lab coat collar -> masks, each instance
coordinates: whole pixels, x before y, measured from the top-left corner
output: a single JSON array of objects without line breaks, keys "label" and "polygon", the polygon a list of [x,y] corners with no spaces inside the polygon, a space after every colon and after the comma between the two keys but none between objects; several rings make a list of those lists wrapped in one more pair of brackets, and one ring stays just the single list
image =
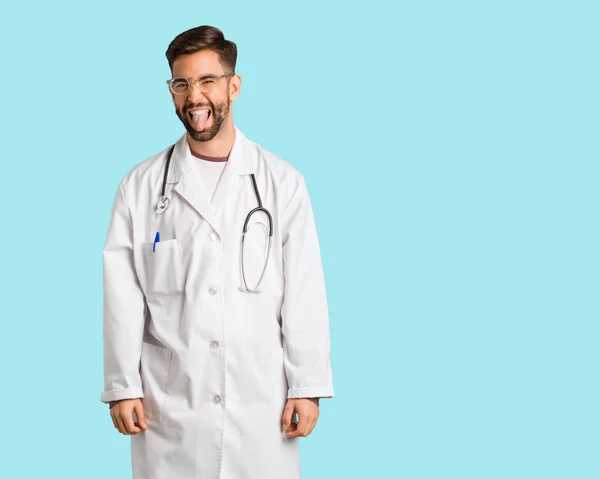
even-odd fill
[{"label": "lab coat collar", "polygon": [[176,183],[174,190],[193,206],[196,211],[221,235],[220,222],[217,214],[226,202],[234,198],[242,184],[243,176],[256,172],[258,160],[256,148],[252,148],[251,143],[235,125],[235,140],[226,165],[220,178],[211,202],[209,202],[204,186],[195,170],[194,161],[198,161],[191,153],[186,132],[177,142],[173,154],[167,179],[167,183]]},{"label": "lab coat collar", "polygon": [[[235,140],[226,165],[223,174],[229,169],[232,174],[243,175],[255,173],[256,169],[256,159],[252,152],[248,140],[238,127],[234,125],[235,135]],[[191,153],[186,132],[177,140],[169,170],[167,183],[177,183],[181,178],[189,173],[194,167],[195,158]]]}]

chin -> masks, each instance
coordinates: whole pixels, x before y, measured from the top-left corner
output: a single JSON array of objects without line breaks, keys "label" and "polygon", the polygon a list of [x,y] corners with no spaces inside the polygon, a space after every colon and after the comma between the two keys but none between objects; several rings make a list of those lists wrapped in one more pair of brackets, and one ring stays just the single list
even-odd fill
[{"label": "chin", "polygon": [[201,131],[196,130],[192,125],[186,124],[186,128],[189,134],[194,140],[199,141],[209,141],[215,137],[218,132],[214,132],[212,128]]}]

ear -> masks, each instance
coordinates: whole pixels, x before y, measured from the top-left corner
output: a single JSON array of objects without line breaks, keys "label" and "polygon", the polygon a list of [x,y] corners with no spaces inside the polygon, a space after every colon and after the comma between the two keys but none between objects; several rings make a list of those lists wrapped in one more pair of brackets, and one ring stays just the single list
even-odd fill
[{"label": "ear", "polygon": [[236,73],[233,77],[232,75],[229,85],[229,96],[231,101],[235,100],[239,94],[239,93],[241,86],[242,81],[241,77],[237,74]]}]

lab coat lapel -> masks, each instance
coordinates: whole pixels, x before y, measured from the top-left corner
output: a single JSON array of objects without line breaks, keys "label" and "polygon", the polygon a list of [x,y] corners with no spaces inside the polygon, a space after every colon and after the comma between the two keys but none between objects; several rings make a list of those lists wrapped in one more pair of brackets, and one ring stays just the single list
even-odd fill
[{"label": "lab coat lapel", "polygon": [[208,201],[205,189],[198,174],[194,170],[194,159],[191,153],[186,133],[179,139],[174,150],[168,181],[176,183],[174,190],[180,195],[213,227],[218,234],[223,234],[219,212],[221,211],[225,203],[236,198],[238,192],[242,185],[242,176],[256,171],[256,160],[246,138],[238,128],[234,126],[236,135],[228,160],[216,188],[211,202]]},{"label": "lab coat lapel", "polygon": [[220,234],[220,224],[214,209],[208,201],[205,189],[198,174],[194,171],[195,167],[193,161],[186,134],[177,142],[173,156],[168,182],[176,183],[174,191],[182,197],[186,201]]},{"label": "lab coat lapel", "polygon": [[235,128],[235,140],[226,165],[223,171],[215,190],[211,204],[216,212],[220,211],[223,207],[225,203],[237,197],[237,193],[242,185],[242,179],[240,175],[248,174],[253,171],[253,159],[248,151],[247,142],[246,138],[236,126]]}]

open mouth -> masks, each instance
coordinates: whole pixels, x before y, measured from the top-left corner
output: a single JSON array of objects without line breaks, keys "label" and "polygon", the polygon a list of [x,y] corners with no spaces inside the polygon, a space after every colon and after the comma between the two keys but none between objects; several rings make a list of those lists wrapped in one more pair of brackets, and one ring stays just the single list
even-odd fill
[{"label": "open mouth", "polygon": [[201,108],[203,109],[193,110],[188,112],[188,116],[189,116],[196,130],[200,131],[204,130],[205,127],[211,115],[211,110],[207,108]]}]

